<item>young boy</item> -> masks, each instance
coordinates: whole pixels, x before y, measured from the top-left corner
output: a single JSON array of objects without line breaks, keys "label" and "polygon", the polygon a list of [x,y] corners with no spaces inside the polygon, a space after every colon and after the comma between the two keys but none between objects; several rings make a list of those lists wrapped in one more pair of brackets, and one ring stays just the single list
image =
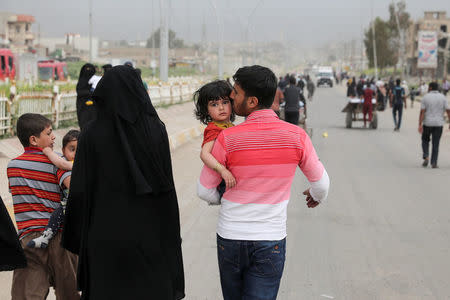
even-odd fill
[{"label": "young boy", "polygon": [[41,236],[28,242],[27,247],[38,248],[47,248],[49,242],[57,233],[62,223],[68,198],[68,194],[70,186],[70,182],[71,172],[65,172],[72,169],[72,165],[75,157],[78,139],[80,132],[77,130],[71,130],[63,137],[62,146],[63,157],[61,157],[49,147],[44,148],[43,152],[50,160],[54,165],[58,167],[57,176],[61,177],[60,182],[63,181],[63,197],[58,208],[54,210],[50,217],[48,224]]},{"label": "young boy", "polygon": [[28,262],[28,267],[21,269],[16,269],[13,275],[12,292],[12,299],[46,299],[50,286],[54,286],[57,299],[80,299],[76,286],[76,256],[61,247],[61,235],[60,231],[50,242],[47,249],[37,249],[24,247],[29,241],[39,236],[48,223],[50,215],[59,205],[61,197],[61,190],[60,186],[66,178],[66,172],[60,172],[57,176],[57,169],[42,152],[43,147],[53,147],[55,137],[52,131],[51,121],[39,114],[27,113],[18,118],[17,125],[17,135],[25,150],[23,154],[9,162],[7,170],[10,190],[13,198],[14,210],[20,240]]}]

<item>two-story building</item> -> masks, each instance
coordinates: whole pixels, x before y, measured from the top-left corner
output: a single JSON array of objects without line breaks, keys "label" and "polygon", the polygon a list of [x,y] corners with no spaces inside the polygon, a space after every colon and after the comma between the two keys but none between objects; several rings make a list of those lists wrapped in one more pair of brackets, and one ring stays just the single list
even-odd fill
[{"label": "two-story building", "polygon": [[8,47],[12,49],[15,53],[20,53],[27,52],[29,48],[33,46],[35,37],[31,30],[32,25],[35,21],[34,17],[30,15],[7,13],[9,12],[0,12],[0,40],[2,41],[3,47]]},{"label": "two-story building", "polygon": [[[425,11],[424,17],[411,24],[408,34],[407,41],[407,54],[408,68],[411,75],[418,75],[421,71],[417,68],[418,52],[418,33],[421,31],[432,31],[437,32],[439,41],[438,56],[438,63],[437,70],[422,70],[425,72],[434,73],[435,77],[441,78],[447,74],[448,68],[448,61],[447,59],[450,53],[448,49],[450,42],[446,41],[449,39],[450,21],[446,14],[446,11]],[[443,67],[447,64],[447,70]]]}]

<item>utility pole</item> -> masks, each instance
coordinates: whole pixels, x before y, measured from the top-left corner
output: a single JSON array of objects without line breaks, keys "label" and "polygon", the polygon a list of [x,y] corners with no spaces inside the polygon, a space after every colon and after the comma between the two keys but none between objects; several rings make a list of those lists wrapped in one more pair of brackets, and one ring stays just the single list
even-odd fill
[{"label": "utility pole", "polygon": [[402,71],[402,78],[405,78],[405,69],[404,65],[405,59],[404,61],[405,48],[404,33],[401,29],[399,20],[398,15],[395,8],[395,3],[396,2],[392,1],[393,8],[394,10],[394,14],[396,22],[399,35],[400,42],[399,45],[399,51],[398,55],[399,59],[399,64]]},{"label": "utility pole", "polygon": [[371,6],[372,24],[372,31],[373,49],[374,62],[375,74],[375,80],[378,80],[378,76],[377,57],[376,47],[375,32],[375,20],[373,16],[373,0],[371,1],[372,7]]},{"label": "utility pole", "polygon": [[210,0],[210,2],[213,7],[216,16],[218,28],[219,36],[218,59],[218,78],[221,79],[223,78],[223,68],[224,50],[223,33],[224,35],[223,25],[223,21],[220,14],[218,12],[217,6],[215,1],[214,0]]},{"label": "utility pole", "polygon": [[169,44],[168,37],[168,26],[167,21],[168,23],[167,14],[167,1],[163,0],[160,0],[160,13],[161,17],[160,36],[160,80],[164,82],[168,82],[168,48]]},{"label": "utility pole", "polygon": [[92,63],[92,58],[93,60],[92,53],[92,1],[94,0],[89,0],[89,62]]}]

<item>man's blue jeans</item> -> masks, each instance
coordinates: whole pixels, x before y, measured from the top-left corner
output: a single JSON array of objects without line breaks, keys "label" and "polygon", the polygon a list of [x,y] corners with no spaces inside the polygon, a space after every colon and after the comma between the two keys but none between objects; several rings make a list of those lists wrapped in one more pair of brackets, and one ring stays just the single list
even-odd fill
[{"label": "man's blue jeans", "polygon": [[286,239],[278,241],[255,241],[233,240],[225,239],[217,235],[217,243],[218,259],[222,291],[224,300],[272,300],[276,299],[284,267],[286,247]]}]

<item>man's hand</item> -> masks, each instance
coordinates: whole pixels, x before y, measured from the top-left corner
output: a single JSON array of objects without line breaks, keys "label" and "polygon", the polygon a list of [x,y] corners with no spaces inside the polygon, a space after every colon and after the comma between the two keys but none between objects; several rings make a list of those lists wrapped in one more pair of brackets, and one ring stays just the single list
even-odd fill
[{"label": "man's hand", "polygon": [[303,192],[303,195],[306,195],[306,199],[307,205],[309,208],[313,208],[320,204],[320,203],[314,200],[311,195],[309,189],[308,189]]},{"label": "man's hand", "polygon": [[419,125],[418,130],[418,131],[421,135],[423,132],[423,126],[421,125]]}]

